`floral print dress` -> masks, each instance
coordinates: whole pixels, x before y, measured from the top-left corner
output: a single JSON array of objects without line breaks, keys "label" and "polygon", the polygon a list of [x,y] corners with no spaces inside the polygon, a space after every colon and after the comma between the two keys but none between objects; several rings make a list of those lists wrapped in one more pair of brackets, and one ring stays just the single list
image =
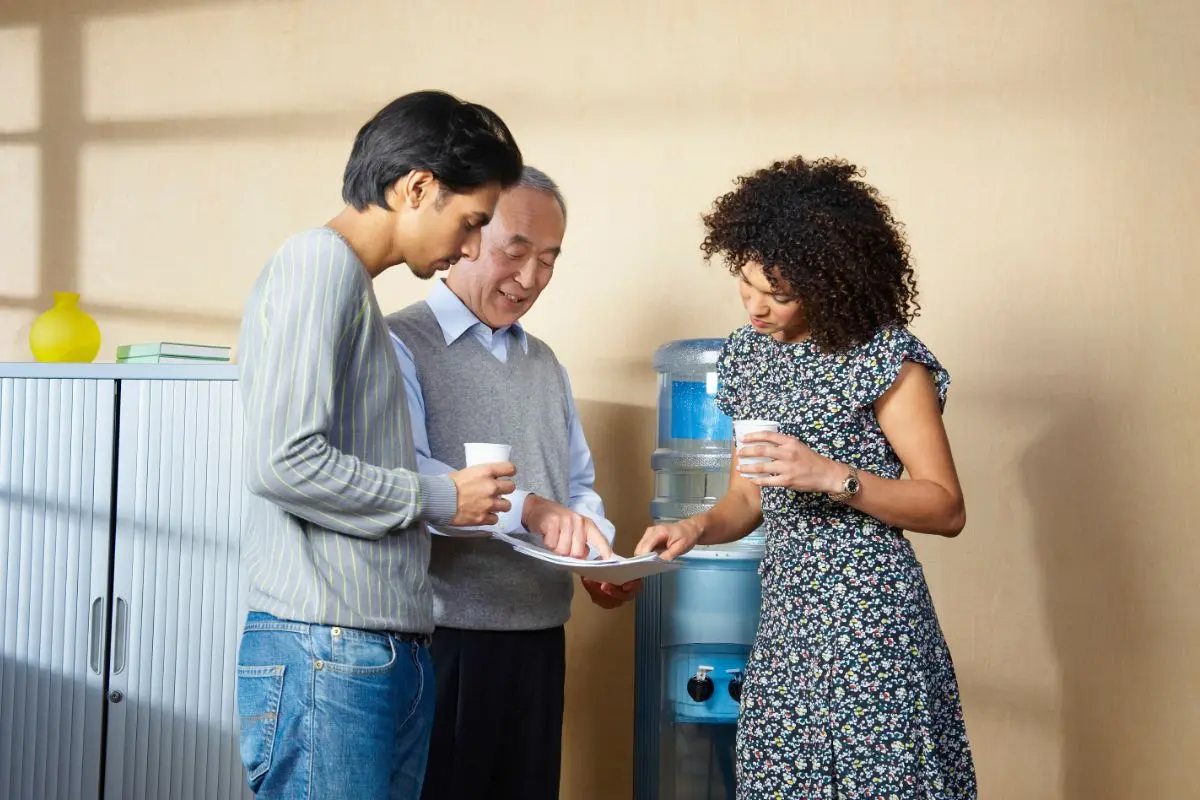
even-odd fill
[{"label": "floral print dress", "polygon": [[[758,633],[747,664],[737,736],[738,799],[973,800],[978,792],[953,666],[920,566],[908,540],[896,529],[821,494],[769,487],[761,491],[767,545],[761,566],[762,602]],[[883,328],[868,342],[843,354],[823,353],[810,340],[783,344],[746,326],[730,335],[719,358],[718,408],[733,418],[779,420],[781,433],[798,438],[820,454],[886,478],[899,478],[904,469],[876,421],[872,405],[893,383],[906,359],[930,369],[943,407],[950,381],[948,373],[914,335],[902,328]]]}]

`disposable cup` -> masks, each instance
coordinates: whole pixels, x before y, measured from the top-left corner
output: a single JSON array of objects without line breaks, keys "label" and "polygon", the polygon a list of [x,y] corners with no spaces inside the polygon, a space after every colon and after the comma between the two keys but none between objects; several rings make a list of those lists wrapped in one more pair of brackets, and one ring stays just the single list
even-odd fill
[{"label": "disposable cup", "polygon": [[[746,419],[733,421],[736,447],[740,450],[743,445],[743,439],[746,434],[764,431],[779,432],[779,423],[775,421],[765,420]],[[738,454],[738,465],[772,462],[773,458],[757,456],[751,457],[743,457]],[[755,473],[746,473],[739,470],[744,477],[752,477]],[[755,442],[754,444],[761,444],[765,446],[774,446],[767,443]],[[766,473],[756,473],[762,475]]]},{"label": "disposable cup", "polygon": [[510,458],[511,446],[506,444],[473,442],[464,444],[466,466],[470,467],[483,464],[504,462],[508,462]]}]

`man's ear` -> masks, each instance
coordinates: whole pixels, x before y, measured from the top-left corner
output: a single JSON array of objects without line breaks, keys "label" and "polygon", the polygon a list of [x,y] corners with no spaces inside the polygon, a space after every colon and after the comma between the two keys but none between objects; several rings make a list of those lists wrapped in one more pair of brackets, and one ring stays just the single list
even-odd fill
[{"label": "man's ear", "polygon": [[435,198],[438,190],[438,182],[431,172],[427,170],[412,170],[404,176],[400,177],[393,185],[389,202],[393,207],[404,206],[415,210],[428,200]]}]

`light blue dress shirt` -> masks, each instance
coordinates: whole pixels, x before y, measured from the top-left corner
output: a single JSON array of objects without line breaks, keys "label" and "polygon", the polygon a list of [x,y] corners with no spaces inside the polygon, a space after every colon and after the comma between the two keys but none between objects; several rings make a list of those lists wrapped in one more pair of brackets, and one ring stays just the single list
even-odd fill
[{"label": "light blue dress shirt", "polygon": [[[467,334],[473,335],[498,361],[506,362],[510,338],[514,340],[528,353],[528,343],[525,331],[519,323],[495,331],[480,321],[462,301],[439,278],[426,301],[436,317],[448,345]],[[595,473],[594,464],[574,402],[568,375],[560,363],[566,387],[569,431],[569,508],[593,521],[611,544],[615,537],[615,527],[605,518],[603,502],[594,489]],[[447,474],[455,470],[448,465],[432,458],[423,399],[414,358],[410,350],[393,332],[392,338],[399,361],[407,398],[419,473],[427,475]],[[499,515],[499,522],[491,528],[504,533],[528,532],[522,524],[524,502],[530,492],[519,489],[508,497],[512,504],[512,509]]]}]

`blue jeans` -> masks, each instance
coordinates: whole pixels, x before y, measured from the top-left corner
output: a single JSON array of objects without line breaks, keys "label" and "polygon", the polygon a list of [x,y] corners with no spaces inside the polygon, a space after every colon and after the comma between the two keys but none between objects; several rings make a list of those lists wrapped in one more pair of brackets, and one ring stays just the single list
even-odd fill
[{"label": "blue jeans", "polygon": [[240,646],[237,674],[237,703],[241,726],[240,751],[250,787],[258,797],[288,800],[362,800],[378,798],[413,800],[419,797],[424,776],[435,704],[432,666],[425,638],[287,621],[253,610],[248,616]]}]

